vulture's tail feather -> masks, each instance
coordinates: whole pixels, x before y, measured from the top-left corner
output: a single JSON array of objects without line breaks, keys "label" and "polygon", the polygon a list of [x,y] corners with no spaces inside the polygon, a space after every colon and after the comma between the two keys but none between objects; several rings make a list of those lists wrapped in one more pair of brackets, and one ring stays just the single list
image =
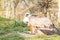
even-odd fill
[{"label": "vulture's tail feather", "polygon": [[60,35],[60,31],[57,27],[54,31],[55,33],[56,34]]},{"label": "vulture's tail feather", "polygon": [[60,35],[60,30],[57,28],[56,28],[54,24],[50,27],[53,27],[55,34],[56,34]]}]

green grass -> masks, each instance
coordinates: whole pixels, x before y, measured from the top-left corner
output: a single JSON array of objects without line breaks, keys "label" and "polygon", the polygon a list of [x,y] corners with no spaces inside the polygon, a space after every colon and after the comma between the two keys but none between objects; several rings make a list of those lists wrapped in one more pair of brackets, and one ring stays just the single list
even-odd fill
[{"label": "green grass", "polygon": [[0,35],[7,34],[5,33],[15,32],[19,31],[20,32],[26,31],[30,30],[26,27],[23,27],[14,22],[9,24],[8,25],[8,21],[6,24],[2,25],[0,25]]},{"label": "green grass", "polygon": [[10,21],[10,19],[0,17],[0,21]]},{"label": "green grass", "polygon": [[[21,32],[28,31],[29,30],[27,26],[22,22],[17,22],[13,20],[10,19],[0,18],[0,40],[60,40],[60,36],[55,34],[53,35],[48,35],[50,36],[46,35],[42,35],[30,37],[25,37],[16,33],[18,32],[16,31]],[[10,34],[11,33],[13,34]],[[9,35],[8,36],[8,34],[9,34]]]},{"label": "green grass", "polygon": [[[25,38],[20,36],[21,35],[19,35],[14,34],[18,31],[21,32],[29,30],[23,22],[17,22],[13,20],[0,17],[0,40],[23,40]],[[10,33],[13,33],[13,35],[7,36],[3,36],[9,34]]]},{"label": "green grass", "polygon": [[26,40],[60,40],[60,36],[55,34],[54,35],[46,36],[48,35],[43,35],[34,37],[26,38]]},{"label": "green grass", "polygon": [[14,34],[13,35],[7,36],[0,36],[0,40],[24,40],[25,38],[23,36]]}]

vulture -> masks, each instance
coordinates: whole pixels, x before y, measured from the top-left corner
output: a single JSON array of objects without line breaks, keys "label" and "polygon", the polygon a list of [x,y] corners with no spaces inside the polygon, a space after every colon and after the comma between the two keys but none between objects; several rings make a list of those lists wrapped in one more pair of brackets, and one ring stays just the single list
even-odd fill
[{"label": "vulture", "polygon": [[32,34],[33,33],[37,33],[37,29],[38,30],[45,34],[49,35],[53,34],[57,34],[60,35],[60,31],[56,28],[54,24],[49,18],[45,17],[39,17],[35,15],[31,15],[30,13],[25,13],[23,20],[24,23],[27,24],[27,25],[29,28]]}]

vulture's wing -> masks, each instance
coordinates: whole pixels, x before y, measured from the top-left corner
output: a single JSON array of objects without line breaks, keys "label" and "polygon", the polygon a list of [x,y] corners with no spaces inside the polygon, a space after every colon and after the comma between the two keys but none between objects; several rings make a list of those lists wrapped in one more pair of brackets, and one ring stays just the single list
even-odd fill
[{"label": "vulture's wing", "polygon": [[44,33],[48,35],[55,34],[56,34],[60,35],[60,30],[57,29],[54,25],[53,23],[51,26],[51,28],[46,28],[48,27],[44,28],[46,27],[42,28],[38,28],[37,26],[37,29]]},{"label": "vulture's wing", "polygon": [[55,26],[50,19],[49,19],[45,17],[41,18],[32,16],[29,20],[29,24],[30,23],[34,26],[36,26],[36,28],[46,34],[59,34],[60,36],[60,32]]}]

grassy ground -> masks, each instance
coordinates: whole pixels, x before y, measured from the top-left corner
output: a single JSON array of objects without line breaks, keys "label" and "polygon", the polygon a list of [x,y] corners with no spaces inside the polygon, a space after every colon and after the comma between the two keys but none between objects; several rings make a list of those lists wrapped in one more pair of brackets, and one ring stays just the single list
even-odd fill
[{"label": "grassy ground", "polygon": [[4,18],[1,18],[0,16],[0,40],[60,40],[60,36],[55,34],[53,35],[48,35],[50,36],[44,35],[37,36],[29,37],[25,37],[16,33],[18,32],[16,31],[21,32],[28,31],[29,30],[23,22],[16,22],[16,21]]}]

